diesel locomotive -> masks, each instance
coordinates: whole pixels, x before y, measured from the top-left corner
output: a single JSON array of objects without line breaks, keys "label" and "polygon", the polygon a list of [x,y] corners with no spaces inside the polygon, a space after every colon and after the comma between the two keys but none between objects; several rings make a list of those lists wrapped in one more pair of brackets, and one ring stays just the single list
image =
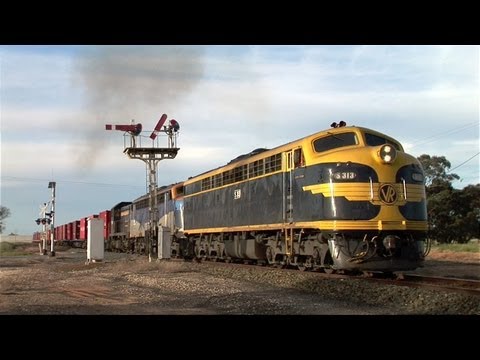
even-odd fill
[{"label": "diesel locomotive", "polygon": [[[412,270],[422,265],[426,252],[427,211],[423,168],[415,157],[406,153],[398,141],[382,133],[362,127],[347,126],[342,122],[328,129],[271,149],[260,148],[236,158],[225,165],[192,177],[182,182],[159,188],[157,194],[159,228],[168,229],[171,239],[171,256],[191,259],[221,261],[242,261],[281,267],[291,266],[304,270],[318,270],[330,273],[340,271],[344,272],[369,271],[387,272]],[[125,251],[145,252],[145,235],[148,230],[148,194],[130,202],[118,203],[111,211],[111,232],[106,242],[107,249]]]}]

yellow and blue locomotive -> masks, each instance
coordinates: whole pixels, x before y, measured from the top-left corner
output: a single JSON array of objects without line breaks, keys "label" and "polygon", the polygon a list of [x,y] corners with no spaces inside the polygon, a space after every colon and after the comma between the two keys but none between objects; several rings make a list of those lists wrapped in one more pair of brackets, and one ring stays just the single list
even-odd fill
[{"label": "yellow and blue locomotive", "polygon": [[375,130],[342,124],[332,124],[332,128],[272,149],[258,149],[234,159],[226,165],[190,178],[183,183],[183,211],[182,218],[184,246],[178,253],[188,256],[231,261],[235,259],[280,266],[295,266],[301,269],[323,270],[327,272],[344,271],[377,271],[388,272],[414,269],[422,265],[424,259],[427,224],[426,200],[423,169],[415,157],[404,152],[402,145],[394,139]]}]

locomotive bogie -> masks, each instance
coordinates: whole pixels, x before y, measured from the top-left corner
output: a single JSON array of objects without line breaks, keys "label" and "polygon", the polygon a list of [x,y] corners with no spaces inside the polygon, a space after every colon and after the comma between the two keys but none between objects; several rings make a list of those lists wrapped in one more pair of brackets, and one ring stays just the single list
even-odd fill
[{"label": "locomotive bogie", "polygon": [[253,238],[246,238],[245,234],[237,234],[225,240],[225,254],[230,257],[235,258],[251,260],[264,260],[266,255],[265,252],[265,247],[263,243],[259,242]]}]

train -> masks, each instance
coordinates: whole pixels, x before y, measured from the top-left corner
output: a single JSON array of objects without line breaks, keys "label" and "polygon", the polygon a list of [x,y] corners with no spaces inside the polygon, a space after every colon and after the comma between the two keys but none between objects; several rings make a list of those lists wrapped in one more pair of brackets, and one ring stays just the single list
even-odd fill
[{"label": "train", "polygon": [[[239,156],[225,164],[177,183],[159,187],[157,193],[158,222],[153,230],[149,228],[149,193],[131,201],[120,202],[105,212],[105,250],[148,253],[146,238],[151,234],[157,237],[160,232],[168,234],[171,256],[188,259],[234,262],[238,261],[277,267],[295,267],[301,270],[315,270],[329,273],[386,272],[413,270],[422,266],[428,249],[425,177],[421,164],[415,157],[405,152],[400,142],[385,134],[368,128],[347,125],[342,122],[327,129],[270,149],[260,148]],[[154,240],[152,252],[159,251]],[[64,232],[68,234],[69,224]]]}]

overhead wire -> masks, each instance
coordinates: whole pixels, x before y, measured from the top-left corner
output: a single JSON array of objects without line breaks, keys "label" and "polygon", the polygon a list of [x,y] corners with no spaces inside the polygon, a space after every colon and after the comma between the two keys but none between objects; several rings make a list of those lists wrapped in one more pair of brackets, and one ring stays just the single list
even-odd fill
[{"label": "overhead wire", "polygon": [[448,173],[460,167],[468,162],[480,154],[480,152],[476,153],[476,154],[472,156],[468,159],[463,162],[455,167],[451,169],[446,173]]},{"label": "overhead wire", "polygon": [[[438,133],[425,138],[422,140],[415,140],[409,148],[413,148],[419,145],[423,145],[437,140],[439,138],[446,136],[464,131],[479,125],[478,121],[473,122],[469,123],[444,131]],[[446,172],[450,174],[453,170],[457,169],[465,164],[480,154],[480,151],[463,162]],[[473,178],[479,178],[477,176]],[[471,177],[466,177],[469,178]]]},{"label": "overhead wire", "polygon": [[[110,186],[134,187],[144,187],[141,185],[119,184],[90,182],[83,181],[65,180],[59,179],[61,180],[55,180],[56,182],[61,183],[67,183],[76,184],[89,185]],[[2,175],[1,178],[4,179],[9,180],[28,181],[43,182],[52,181],[52,179],[43,179],[33,178],[19,177]]]},{"label": "overhead wire", "polygon": [[436,140],[438,138],[456,133],[461,132],[473,127],[478,126],[478,121],[466,124],[465,124],[461,126],[456,126],[456,127],[430,136],[425,138],[422,140],[415,140],[411,146],[411,148],[415,147],[419,145],[423,145],[431,142]]}]

